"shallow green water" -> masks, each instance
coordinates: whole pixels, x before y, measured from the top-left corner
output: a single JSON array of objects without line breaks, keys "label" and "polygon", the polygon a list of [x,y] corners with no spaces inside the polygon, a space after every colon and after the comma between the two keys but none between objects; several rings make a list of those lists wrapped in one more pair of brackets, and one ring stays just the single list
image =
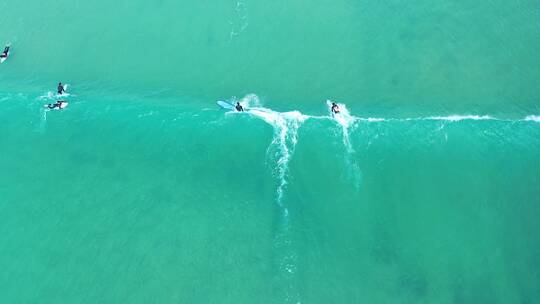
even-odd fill
[{"label": "shallow green water", "polygon": [[[539,1],[443,2],[280,1],[269,3],[249,1],[114,1],[21,1],[0,2],[0,42],[12,42],[12,54],[0,69],[0,303],[535,303],[540,296],[540,225],[536,217],[540,211],[540,60],[540,5]],[[45,111],[42,105],[53,101],[57,81],[70,83],[69,107],[62,111]],[[215,105],[215,100],[240,100],[250,110],[247,114],[226,113]],[[328,114],[326,98],[342,102],[342,116],[335,119]]]}]

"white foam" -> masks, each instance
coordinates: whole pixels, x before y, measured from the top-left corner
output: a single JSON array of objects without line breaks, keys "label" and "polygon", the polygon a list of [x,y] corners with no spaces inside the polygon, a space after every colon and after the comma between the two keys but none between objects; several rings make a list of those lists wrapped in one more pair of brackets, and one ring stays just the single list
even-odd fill
[{"label": "white foam", "polygon": [[336,122],[337,122],[343,127],[347,129],[351,126],[353,125],[357,118],[351,115],[348,110],[345,104],[337,103],[337,104],[339,108],[339,113],[334,115],[331,111],[331,109],[333,101],[327,99],[326,103],[328,108],[329,114],[333,116]]},{"label": "white foam", "polygon": [[387,119],[381,118],[374,118],[368,117],[370,118],[356,118],[357,120],[371,122],[378,122],[387,121]]},{"label": "white foam", "polygon": [[455,122],[453,121],[472,120],[493,120],[494,118],[488,115],[481,115],[483,116],[477,115],[451,115],[447,116],[432,116],[424,118],[422,119],[425,120],[437,120],[450,121]]},{"label": "white foam", "polygon": [[57,94],[54,93],[50,91],[47,92],[47,93],[38,97],[38,100],[53,99],[55,98]]},{"label": "white foam", "polygon": [[330,114],[333,118],[342,128],[343,142],[347,149],[349,153],[355,152],[354,151],[350,142],[349,135],[349,128],[354,125],[356,118],[351,116],[348,110],[344,104],[336,103],[339,107],[339,113],[333,114],[331,110],[332,104],[333,103],[331,100],[327,100],[326,103]]},{"label": "white foam", "polygon": [[540,116],[538,115],[529,115],[523,120],[527,121],[531,121],[540,122]]},{"label": "white foam", "polygon": [[142,118],[154,115],[155,113],[155,111],[151,110],[151,111],[144,113],[138,115],[138,118]]},{"label": "white foam", "polygon": [[40,132],[44,132],[46,127],[47,117],[47,113],[49,110],[50,109],[41,108],[40,110],[41,114],[41,118],[40,120],[39,127],[38,131]]},{"label": "white foam", "polygon": [[[303,122],[309,118],[309,117],[297,111],[281,113],[265,108],[252,108],[247,112],[250,114],[261,119],[274,127],[274,137],[271,144],[277,147],[278,151],[276,154],[277,158],[277,173],[279,180],[279,184],[277,190],[277,202],[281,207],[284,192],[287,182],[288,164],[293,153],[297,140],[298,129]],[[286,214],[288,212],[284,206]]]},{"label": "white foam", "polygon": [[[326,103],[331,116],[332,114],[334,119],[341,127],[342,129],[342,140],[347,152],[346,159],[347,165],[351,168],[354,179],[355,186],[358,188],[360,184],[360,171],[358,166],[354,160],[353,156],[355,151],[351,142],[349,133],[351,128],[354,128],[356,120],[358,120],[358,118],[351,115],[348,110],[345,104],[337,104],[339,108],[339,113],[333,114],[331,108],[333,103],[331,100],[327,100]],[[368,121],[373,121],[373,119],[369,117]]]},{"label": "white foam", "polygon": [[70,96],[70,94],[68,93],[58,94],[54,92],[50,91],[49,91],[43,95],[40,96],[36,99],[41,100],[53,100],[61,98]]},{"label": "white foam", "polygon": [[[256,94],[249,94],[240,99],[237,99],[236,97],[226,100],[226,102],[231,104],[231,105],[235,106],[237,102],[243,107],[245,111],[252,109],[258,109],[264,111],[271,112],[271,110],[262,107],[262,103],[259,98]],[[239,112],[234,109],[234,108],[227,112],[228,113],[237,113]]]},{"label": "white foam", "polygon": [[[343,128],[348,131],[359,121],[366,122],[394,122],[417,121],[427,120],[455,122],[467,120],[473,120],[478,121],[485,120],[508,121],[508,122],[523,121],[533,121],[540,122],[540,115],[530,115],[523,119],[517,120],[498,118],[489,115],[453,114],[444,116],[440,115],[420,117],[398,118],[364,117],[358,117],[351,114],[345,104],[337,103],[340,109],[340,114],[333,114],[331,111],[332,100],[326,100],[329,115],[307,115],[296,111],[280,113],[284,115],[296,115],[304,120],[306,119],[325,120],[333,120],[339,124]],[[275,122],[277,117],[272,117],[271,113],[279,113],[268,109],[263,107],[262,103],[257,95],[253,94],[249,94],[238,100],[235,97],[228,101],[234,104],[238,102],[247,110],[252,112],[258,116],[265,119],[269,123]],[[237,111],[230,111],[235,113]]]},{"label": "white foam", "polygon": [[[245,112],[249,114],[261,119],[272,126],[274,131],[273,138],[268,150],[277,149],[274,155],[276,164],[275,168],[278,181],[278,186],[276,190],[276,203],[280,207],[282,214],[280,221],[279,229],[275,237],[274,245],[279,255],[279,263],[282,274],[287,285],[285,291],[285,302],[297,302],[299,297],[295,280],[297,269],[297,255],[290,234],[289,212],[283,201],[285,191],[288,181],[289,163],[292,157],[297,141],[298,131],[302,123],[307,120],[309,116],[304,115],[298,111],[294,111],[282,113],[261,107],[250,107]],[[259,99],[252,96],[247,99],[251,102],[259,103]]]}]

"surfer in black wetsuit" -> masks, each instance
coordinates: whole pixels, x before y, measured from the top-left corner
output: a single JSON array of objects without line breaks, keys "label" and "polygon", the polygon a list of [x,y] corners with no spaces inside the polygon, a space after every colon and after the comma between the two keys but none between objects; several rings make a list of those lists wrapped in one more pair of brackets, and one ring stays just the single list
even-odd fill
[{"label": "surfer in black wetsuit", "polygon": [[238,101],[235,107],[238,112],[243,112],[244,110],[244,108],[242,106]]},{"label": "surfer in black wetsuit", "polygon": [[61,82],[58,84],[58,90],[57,88],[58,94],[62,94],[66,92],[65,91],[64,87]]},{"label": "surfer in black wetsuit", "polygon": [[8,46],[6,46],[3,52],[0,56],[0,58],[7,58],[8,56],[9,51],[10,47]]},{"label": "surfer in black wetsuit", "polygon": [[331,111],[335,114],[341,113],[340,112],[339,106],[336,103],[332,102]]},{"label": "surfer in black wetsuit", "polygon": [[56,109],[54,108],[62,109],[62,107],[61,107],[64,102],[65,101],[57,101],[56,103],[52,104],[48,104],[48,108],[51,109]]}]

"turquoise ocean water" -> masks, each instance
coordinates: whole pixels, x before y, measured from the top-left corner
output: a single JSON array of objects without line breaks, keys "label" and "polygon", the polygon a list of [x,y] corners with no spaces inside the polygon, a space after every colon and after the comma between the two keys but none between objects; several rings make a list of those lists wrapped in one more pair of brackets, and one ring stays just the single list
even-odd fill
[{"label": "turquoise ocean water", "polygon": [[[0,70],[0,303],[539,303],[540,294],[540,104],[540,1],[531,1],[313,1],[102,1],[4,1],[0,2],[0,44],[11,43],[12,51]],[[47,112],[42,105],[53,102],[57,82],[69,83],[68,109]],[[249,112],[231,114],[216,106],[216,100],[241,101]],[[329,114],[327,99],[341,103],[343,112],[337,119]]]}]

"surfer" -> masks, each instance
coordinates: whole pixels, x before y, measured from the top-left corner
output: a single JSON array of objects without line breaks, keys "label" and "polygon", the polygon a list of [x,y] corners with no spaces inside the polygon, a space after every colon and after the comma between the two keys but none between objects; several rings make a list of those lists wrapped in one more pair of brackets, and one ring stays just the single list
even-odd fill
[{"label": "surfer", "polygon": [[7,58],[8,56],[9,51],[10,47],[8,46],[6,46],[3,52],[0,56],[0,58]]},{"label": "surfer", "polygon": [[57,91],[58,89],[58,94],[62,94],[66,92],[64,88],[64,87],[61,82],[58,84],[58,86]]},{"label": "surfer", "polygon": [[54,108],[62,109],[62,104],[66,101],[62,101],[60,100],[55,103],[53,104],[48,104],[48,108],[51,109],[56,109]]},{"label": "surfer", "polygon": [[338,105],[334,102],[332,102],[331,111],[335,114],[341,113],[340,112],[340,110]]},{"label": "surfer", "polygon": [[244,110],[244,108],[242,106],[238,101],[235,107],[238,112],[243,112]]}]

